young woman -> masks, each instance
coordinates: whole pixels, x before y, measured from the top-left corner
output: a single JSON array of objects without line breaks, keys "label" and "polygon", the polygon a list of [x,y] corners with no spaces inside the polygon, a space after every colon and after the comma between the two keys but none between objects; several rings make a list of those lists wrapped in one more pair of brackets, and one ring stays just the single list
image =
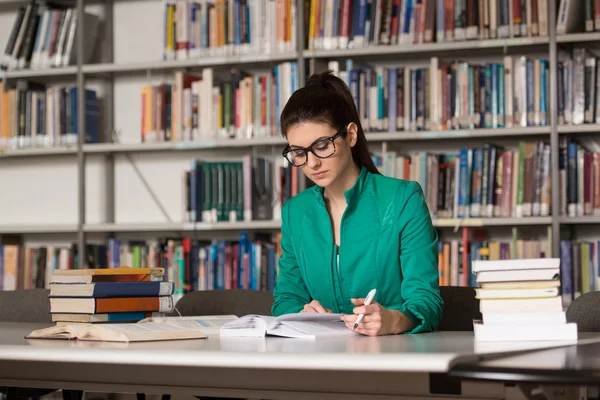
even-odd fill
[{"label": "young woman", "polygon": [[[274,293],[273,315],[299,312],[342,313],[346,324],[351,330],[359,314],[366,314],[355,331],[369,336],[434,331],[440,319],[443,306],[438,284],[438,237],[431,220],[421,187],[418,183],[381,176],[373,163],[353,98],[344,82],[330,73],[312,75],[305,87],[294,92],[281,113],[281,129],[288,142],[283,154],[294,167],[300,168],[315,185],[286,202],[282,209],[282,231],[278,278]],[[364,305],[366,294],[376,288],[375,300],[369,305]]]}]

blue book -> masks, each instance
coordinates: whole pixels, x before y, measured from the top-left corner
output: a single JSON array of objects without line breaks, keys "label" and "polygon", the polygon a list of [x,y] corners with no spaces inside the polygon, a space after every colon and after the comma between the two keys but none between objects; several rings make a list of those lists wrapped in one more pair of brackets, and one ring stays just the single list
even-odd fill
[{"label": "blue book", "polygon": [[123,313],[114,313],[92,314],[71,314],[67,313],[63,314],[58,313],[52,315],[53,322],[85,323],[121,322],[137,322],[147,318],[163,315],[152,312],[125,312]]},{"label": "blue book", "polygon": [[49,297],[90,298],[114,298],[137,297],[146,297],[169,296],[173,294],[174,290],[174,282],[147,281],[141,282],[97,282],[86,284],[54,283],[50,285],[50,292]]}]

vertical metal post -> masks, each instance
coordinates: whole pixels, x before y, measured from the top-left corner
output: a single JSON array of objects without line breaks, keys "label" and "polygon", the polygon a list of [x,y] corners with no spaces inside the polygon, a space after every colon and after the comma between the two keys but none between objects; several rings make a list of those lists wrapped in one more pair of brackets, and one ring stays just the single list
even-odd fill
[{"label": "vertical metal post", "polygon": [[[304,36],[305,36],[304,27],[304,18],[309,16],[304,16],[304,0],[296,0],[296,12],[297,18],[296,22],[297,30],[296,28],[297,36],[297,51],[298,77],[298,81],[299,87],[304,87],[306,80],[306,61],[304,57],[304,45],[305,41]],[[298,190],[303,191],[306,187],[306,177],[298,179]]]},{"label": "vertical metal post", "polygon": [[305,41],[304,38],[305,33],[304,30],[304,0],[296,0],[296,36],[297,57],[298,71],[298,79],[299,87],[304,87],[306,79],[305,72],[304,46]]},{"label": "vertical metal post", "polygon": [[552,223],[552,242],[551,244],[553,257],[559,257],[560,231],[560,189],[559,162],[559,141],[557,125],[557,65],[558,57],[557,52],[556,29],[556,0],[548,0],[548,20],[550,79],[550,122],[551,132],[550,136],[551,156],[551,201],[552,205],[551,209]]},{"label": "vertical metal post", "polygon": [[83,151],[83,146],[86,137],[85,126],[85,100],[86,96],[85,87],[85,81],[82,68],[84,61],[84,35],[85,31],[84,26],[84,0],[76,0],[77,20],[76,30],[77,70],[77,128],[78,132],[77,155],[78,181],[78,224],[77,228],[78,234],[78,238],[77,242],[78,246],[79,268],[86,268],[86,238],[84,229],[86,213],[85,166],[85,155]]},{"label": "vertical metal post", "polygon": [[[114,154],[109,152],[105,156],[105,217],[107,223],[115,223],[115,178]],[[114,76],[112,73],[107,79],[104,84],[105,93],[104,94],[106,104],[105,108],[104,123],[105,135],[104,140],[107,142],[113,142],[114,126]],[[106,34],[103,56],[103,61],[107,63],[114,63],[114,39],[113,35],[114,5],[114,1],[108,0],[105,6],[105,36]]]}]

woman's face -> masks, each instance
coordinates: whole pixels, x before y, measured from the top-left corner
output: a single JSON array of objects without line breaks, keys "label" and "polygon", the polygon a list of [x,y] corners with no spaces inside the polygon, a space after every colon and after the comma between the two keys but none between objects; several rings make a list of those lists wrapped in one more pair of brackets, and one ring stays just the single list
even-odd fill
[{"label": "woman's face", "polygon": [[[353,161],[351,149],[356,142],[356,125],[352,122],[345,131],[345,135],[335,135],[340,133],[327,124],[308,122],[288,128],[287,138],[291,151],[288,155],[289,159],[293,158],[296,164],[304,164],[300,167],[306,176],[319,186],[326,187],[335,181],[347,171]],[[313,152],[305,150],[312,147]]]}]

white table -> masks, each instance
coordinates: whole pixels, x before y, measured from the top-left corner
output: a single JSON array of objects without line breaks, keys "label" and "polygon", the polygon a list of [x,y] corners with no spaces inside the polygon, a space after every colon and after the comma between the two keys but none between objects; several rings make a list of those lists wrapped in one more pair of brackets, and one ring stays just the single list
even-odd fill
[{"label": "white table", "polygon": [[[360,336],[310,341],[306,340],[275,338],[256,339],[211,337],[201,340],[124,344],[59,340],[25,340],[24,335],[46,325],[30,324],[0,323],[0,386],[72,389],[76,390],[237,397],[303,399],[311,396],[350,399],[363,395],[373,398],[404,395],[413,398],[430,396],[431,377],[446,373],[454,364],[492,358],[507,352],[515,354],[528,350],[560,346],[565,343],[540,342],[516,343],[476,343],[471,332],[446,332],[371,338]],[[503,397],[502,383],[463,383],[461,393],[464,398],[499,398]],[[597,335],[588,340],[600,340]]]}]

